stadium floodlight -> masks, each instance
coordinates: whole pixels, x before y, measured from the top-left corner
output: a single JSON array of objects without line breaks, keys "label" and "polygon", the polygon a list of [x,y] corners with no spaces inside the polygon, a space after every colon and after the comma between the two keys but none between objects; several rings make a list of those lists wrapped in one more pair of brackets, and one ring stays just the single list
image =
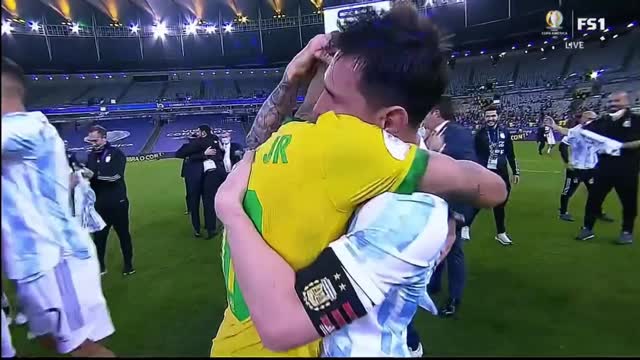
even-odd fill
[{"label": "stadium floodlight", "polygon": [[72,27],[71,28],[71,32],[75,34],[79,34],[80,29],[80,25],[77,23],[73,23]]},{"label": "stadium floodlight", "polygon": [[606,38],[603,36],[601,36],[600,39],[601,41],[605,41]]},{"label": "stadium floodlight", "polygon": [[618,34],[614,34],[612,38],[615,39],[619,36]]},{"label": "stadium floodlight", "polygon": [[205,28],[207,34],[215,34],[217,31],[217,27],[214,25],[210,25],[212,26],[207,26],[206,29]]},{"label": "stadium floodlight", "polygon": [[231,23],[224,25],[224,31],[228,33],[232,32],[233,31],[233,27]]},{"label": "stadium floodlight", "polygon": [[37,81],[39,79],[37,78],[39,77],[35,76],[34,75],[33,80]]},{"label": "stadium floodlight", "polygon": [[31,30],[36,32],[39,31],[40,27],[40,24],[39,26],[38,22],[33,21],[35,22],[31,22],[30,25]]},{"label": "stadium floodlight", "polygon": [[152,31],[156,40],[157,38],[164,39],[168,32],[168,30],[165,23],[163,22],[158,22],[153,26]]},{"label": "stadium floodlight", "polygon": [[485,54],[485,52],[486,51],[482,50],[480,52],[481,55]]},{"label": "stadium floodlight", "polygon": [[541,52],[544,52],[546,50],[544,48],[540,48]]},{"label": "stadium floodlight", "polygon": [[506,52],[503,52],[499,54],[500,57],[504,57],[506,54]]},{"label": "stadium floodlight", "polygon": [[2,24],[1,31],[2,35],[6,34],[10,34],[13,30],[13,27],[12,27],[10,22],[8,21],[3,21]]},{"label": "stadium floodlight", "polygon": [[600,74],[596,71],[592,71],[589,76],[593,81],[593,79],[597,79],[599,75]]},{"label": "stadium floodlight", "polygon": [[511,47],[512,50],[515,50],[516,48],[515,44],[514,46]]},{"label": "stadium floodlight", "polygon": [[551,49],[554,50],[555,50],[555,45],[552,45]]},{"label": "stadium floodlight", "polygon": [[197,32],[197,27],[198,23],[197,20],[187,25],[186,26],[186,34],[189,35],[193,34],[194,36]]},{"label": "stadium floodlight", "polygon": [[534,45],[532,43],[528,43],[527,46],[527,47],[531,47]]},{"label": "stadium floodlight", "polygon": [[542,43],[546,45],[547,43],[548,45],[548,41],[546,40]]},{"label": "stadium floodlight", "polygon": [[636,25],[635,22],[632,22],[628,24],[627,27],[628,28],[634,27]]},{"label": "stadium floodlight", "polygon": [[138,24],[135,24],[130,27],[130,29],[131,33],[135,34],[139,34],[138,33],[140,29],[140,28]]}]

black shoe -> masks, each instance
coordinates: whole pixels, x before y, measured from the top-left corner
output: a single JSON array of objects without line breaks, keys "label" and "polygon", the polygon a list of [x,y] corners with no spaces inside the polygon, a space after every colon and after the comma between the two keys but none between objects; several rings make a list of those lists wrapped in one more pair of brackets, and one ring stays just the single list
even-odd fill
[{"label": "black shoe", "polygon": [[562,213],[559,215],[559,219],[565,221],[571,222],[575,221],[571,214],[567,213]]},{"label": "black shoe", "polygon": [[576,240],[584,241],[592,239],[596,236],[595,235],[593,231],[583,227],[580,232],[576,237]]},{"label": "black shoe", "polygon": [[446,317],[450,317],[455,315],[460,305],[460,301],[456,299],[450,299],[447,305],[443,308],[440,311],[441,316]]},{"label": "black shoe", "polygon": [[133,266],[125,266],[123,270],[123,276],[127,276],[132,275],[136,273],[135,268],[134,270]]},{"label": "black shoe", "polygon": [[613,218],[609,216],[605,213],[602,213],[596,218],[601,221],[610,223],[615,221],[614,218]]},{"label": "black shoe", "polygon": [[194,237],[199,238],[201,237],[201,233],[198,231],[194,231]]}]

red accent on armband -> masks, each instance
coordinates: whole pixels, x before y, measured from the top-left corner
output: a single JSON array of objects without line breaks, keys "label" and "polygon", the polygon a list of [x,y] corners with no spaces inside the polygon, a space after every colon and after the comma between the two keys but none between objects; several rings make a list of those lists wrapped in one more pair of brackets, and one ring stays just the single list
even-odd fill
[{"label": "red accent on armband", "polygon": [[347,302],[342,305],[342,307],[343,309],[349,318],[353,321],[357,320],[358,317],[357,316],[350,304],[351,303]]},{"label": "red accent on armband", "polygon": [[326,334],[324,335],[327,335],[334,331],[335,330],[335,326],[333,325],[331,321],[327,315],[324,315],[320,317],[320,320],[322,324],[324,327],[324,329],[323,329]]},{"label": "red accent on armband", "polygon": [[331,311],[331,313],[334,319],[337,324],[338,328],[340,328],[344,327],[347,323],[338,309]]}]

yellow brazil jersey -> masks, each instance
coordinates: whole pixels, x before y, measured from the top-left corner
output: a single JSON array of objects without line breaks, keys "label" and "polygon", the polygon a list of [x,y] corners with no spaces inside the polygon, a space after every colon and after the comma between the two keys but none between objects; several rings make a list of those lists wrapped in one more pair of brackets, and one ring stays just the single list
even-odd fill
[{"label": "yellow brazil jersey", "polygon": [[[386,191],[413,193],[426,168],[428,157],[426,152],[392,137],[377,127],[366,123],[355,117],[328,112],[322,115],[315,124],[303,122],[290,122],[282,126],[270,139],[257,149],[247,192],[244,201],[245,210],[268,244],[276,251],[296,270],[306,267],[334,240],[344,234],[349,220],[358,205]],[[222,261],[227,290],[228,306],[211,351],[211,356],[286,356],[319,357],[319,341],[282,353],[274,353],[263,347],[235,278],[228,246],[223,239]]]}]

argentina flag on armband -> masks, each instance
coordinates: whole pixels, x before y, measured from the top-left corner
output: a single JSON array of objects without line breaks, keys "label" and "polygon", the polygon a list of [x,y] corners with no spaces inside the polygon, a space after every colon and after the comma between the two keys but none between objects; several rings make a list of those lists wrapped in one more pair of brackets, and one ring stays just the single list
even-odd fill
[{"label": "argentina flag on armband", "polygon": [[369,307],[367,316],[359,319],[323,339],[323,357],[409,357],[410,352],[406,342],[407,327],[413,318],[418,308],[422,307],[435,314],[437,310],[425,290],[446,241],[448,230],[448,206],[445,201],[435,196],[423,193],[415,193],[408,195],[385,193],[364,204],[355,214],[350,224],[348,233],[330,245],[342,263],[346,273],[354,284],[359,297],[369,299],[374,305]]}]

